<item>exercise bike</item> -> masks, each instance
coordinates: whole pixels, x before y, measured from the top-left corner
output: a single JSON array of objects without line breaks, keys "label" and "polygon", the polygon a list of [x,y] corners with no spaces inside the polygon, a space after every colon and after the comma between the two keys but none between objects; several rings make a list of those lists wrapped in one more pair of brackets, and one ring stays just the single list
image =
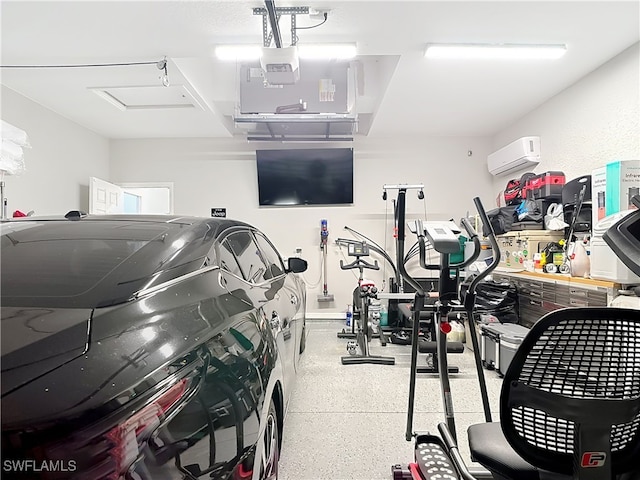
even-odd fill
[{"label": "exercise bike", "polygon": [[[354,315],[352,321],[352,335],[347,332],[338,333],[339,338],[355,338],[347,343],[347,350],[350,355],[341,357],[342,365],[365,364],[395,365],[395,358],[386,356],[371,355],[369,348],[369,344],[374,335],[369,316],[369,309],[372,299],[376,298],[377,290],[376,286],[364,284],[364,269],[379,270],[377,260],[372,264],[361,258],[369,255],[369,249],[367,244],[362,242],[355,242],[348,245],[348,254],[357,258],[352,262],[346,265],[341,259],[340,266],[341,270],[359,269],[358,287],[354,291]],[[386,345],[383,334],[380,330],[377,334],[381,340],[382,346]]]}]

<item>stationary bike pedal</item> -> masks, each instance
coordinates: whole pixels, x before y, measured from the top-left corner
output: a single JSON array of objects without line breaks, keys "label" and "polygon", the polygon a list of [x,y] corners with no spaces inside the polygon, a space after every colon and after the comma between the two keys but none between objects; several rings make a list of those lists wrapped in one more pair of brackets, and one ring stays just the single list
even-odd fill
[{"label": "stationary bike pedal", "polygon": [[352,340],[352,341],[347,342],[346,349],[347,347],[347,352],[351,355],[356,355],[357,351],[357,342]]},{"label": "stationary bike pedal", "polygon": [[415,461],[422,477],[426,480],[460,480],[457,472],[442,440],[437,436],[425,434],[417,436],[415,450]]}]

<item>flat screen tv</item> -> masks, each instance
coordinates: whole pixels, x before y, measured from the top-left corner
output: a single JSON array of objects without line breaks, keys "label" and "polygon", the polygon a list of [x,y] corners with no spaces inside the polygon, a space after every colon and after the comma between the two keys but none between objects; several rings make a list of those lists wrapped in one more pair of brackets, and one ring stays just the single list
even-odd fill
[{"label": "flat screen tv", "polygon": [[312,149],[257,150],[256,155],[260,206],[276,205],[280,206],[293,205],[344,205],[353,203],[353,148],[318,148]]}]

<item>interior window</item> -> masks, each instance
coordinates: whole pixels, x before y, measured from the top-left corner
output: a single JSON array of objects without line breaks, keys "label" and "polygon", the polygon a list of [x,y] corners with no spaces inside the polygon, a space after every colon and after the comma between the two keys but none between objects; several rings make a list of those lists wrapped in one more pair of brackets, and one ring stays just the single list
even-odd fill
[{"label": "interior window", "polygon": [[284,273],[284,267],[280,256],[278,253],[268,240],[260,233],[256,233],[255,237],[263,259],[267,267],[264,278],[267,280],[278,276]]},{"label": "interior window", "polygon": [[221,268],[226,270],[242,278],[242,273],[239,266],[237,261],[232,251],[229,243],[226,240],[221,243],[218,256]]},{"label": "interior window", "polygon": [[243,231],[231,234],[226,240],[234,253],[244,277],[248,281],[252,283],[259,283],[264,280],[265,270],[265,265],[262,260],[257,246],[250,232]]}]

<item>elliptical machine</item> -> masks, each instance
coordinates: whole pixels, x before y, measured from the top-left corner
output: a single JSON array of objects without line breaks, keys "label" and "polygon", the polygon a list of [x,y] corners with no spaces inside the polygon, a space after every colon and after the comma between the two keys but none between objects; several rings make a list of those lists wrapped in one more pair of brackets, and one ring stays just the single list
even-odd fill
[{"label": "elliptical machine", "polygon": [[[348,245],[348,254],[357,258],[352,262],[346,265],[341,259],[340,266],[341,270],[359,269],[358,286],[354,292],[354,316],[352,322],[352,329],[355,340],[350,340],[347,345],[347,350],[350,355],[341,357],[342,365],[365,364],[395,365],[395,358],[384,356],[372,355],[369,350],[369,343],[374,335],[369,318],[369,306],[372,299],[376,298],[378,288],[363,283],[365,269],[380,270],[377,261],[372,264],[361,258],[369,255],[369,249],[367,244],[362,242],[355,242]],[[344,338],[352,338],[349,333],[344,331],[337,336]],[[379,332],[382,345],[386,345],[383,333]]]},{"label": "elliptical machine", "polygon": [[[474,245],[474,252],[464,264],[450,265],[449,255],[459,251],[459,240],[450,222],[428,222],[424,224],[418,220],[411,228],[419,238],[421,266],[425,266],[425,253],[426,240],[440,255],[440,295],[434,305],[425,305],[425,293],[421,286],[406,270],[402,262],[398,263],[400,273],[405,281],[415,289],[414,311],[408,408],[405,438],[410,442],[415,436],[416,448],[425,453],[420,456],[431,460],[410,464],[410,470],[406,470],[398,465],[392,467],[393,480],[414,479],[458,479],[456,470],[445,453],[446,447],[440,438],[426,433],[413,433],[413,420],[418,349],[418,325],[421,311],[432,311],[436,335],[435,353],[440,377],[441,389],[446,425],[455,442],[456,433],[454,412],[448,373],[447,346],[446,334],[451,330],[448,320],[448,315],[453,312],[465,312],[467,320],[473,325],[472,321],[476,287],[499,263],[499,248],[492,230],[488,237],[493,249],[493,262],[470,283],[463,302],[459,301],[458,280],[458,270],[475,261],[479,255],[481,250],[480,239],[467,219],[463,218],[461,223]],[[404,254],[405,231],[406,187],[398,186],[398,223],[397,252],[398,258],[402,258]],[[492,420],[483,369],[479,355],[474,355],[479,382],[484,413],[487,423]],[[473,199],[484,225],[489,225],[483,206],[478,198]],[[471,336],[474,352],[480,352],[477,338],[471,331]]]},{"label": "elliptical machine", "polygon": [[[500,422],[492,423],[475,328],[470,328],[481,395],[485,412],[485,423],[471,425],[468,430],[469,446],[472,458],[486,469],[469,468],[458,450],[447,370],[439,370],[447,422],[438,424],[439,436],[426,433],[412,433],[411,415],[408,416],[407,440],[415,436],[415,462],[405,469],[398,465],[392,467],[393,480],[508,480],[564,478],[579,480],[640,480],[640,467],[637,461],[640,449],[640,313],[635,309],[609,307],[567,307],[544,315],[531,329],[515,354],[505,375],[500,396]],[[640,246],[640,211],[622,220],[608,230],[608,243],[630,269],[640,272],[637,253]],[[492,263],[471,282],[463,301],[468,319],[472,320],[476,286],[499,262],[500,254],[493,230],[479,199],[474,198],[475,204],[493,249]],[[446,355],[440,347],[437,357],[446,364]],[[410,393],[410,411],[413,403],[413,389]],[[633,203],[640,208],[640,197]],[[441,334],[438,342],[439,348],[443,342]],[[403,230],[398,238],[405,239]]]}]

